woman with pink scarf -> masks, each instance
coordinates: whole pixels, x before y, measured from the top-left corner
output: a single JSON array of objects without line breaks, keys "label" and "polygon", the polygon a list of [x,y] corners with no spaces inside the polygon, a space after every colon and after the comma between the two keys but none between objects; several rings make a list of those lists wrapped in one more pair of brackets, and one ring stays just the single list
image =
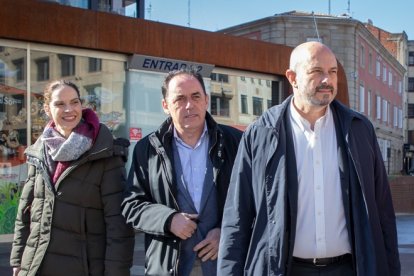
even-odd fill
[{"label": "woman with pink scarf", "polygon": [[79,89],[75,84],[63,80],[51,82],[44,91],[44,110],[50,119],[39,139],[25,151],[28,165],[28,176],[21,195],[15,226],[15,232],[11,260],[14,275],[129,275],[132,264],[134,237],[133,231],[125,222],[120,210],[125,182],[125,172],[124,163],[128,153],[127,148],[115,140],[107,127],[99,122],[98,118],[92,110],[82,108]]}]

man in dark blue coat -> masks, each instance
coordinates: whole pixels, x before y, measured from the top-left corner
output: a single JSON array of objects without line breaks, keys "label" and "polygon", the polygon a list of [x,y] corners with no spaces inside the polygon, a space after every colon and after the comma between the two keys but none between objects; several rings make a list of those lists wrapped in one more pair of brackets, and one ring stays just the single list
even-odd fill
[{"label": "man in dark blue coat", "polygon": [[270,109],[248,128],[241,141],[233,170],[223,217],[218,264],[218,275],[284,275],[301,276],[312,275],[351,276],[400,275],[400,268],[395,218],[387,177],[374,129],[368,119],[334,100],[337,93],[337,61],[331,50],[323,44],[316,42],[307,42],[296,47],[291,54],[290,67],[285,74],[293,88],[293,95],[281,104]]}]

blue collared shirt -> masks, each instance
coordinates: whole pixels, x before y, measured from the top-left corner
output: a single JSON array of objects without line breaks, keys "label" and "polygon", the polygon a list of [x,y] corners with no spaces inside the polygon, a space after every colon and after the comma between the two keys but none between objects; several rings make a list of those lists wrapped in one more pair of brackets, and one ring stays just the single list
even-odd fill
[{"label": "blue collared shirt", "polygon": [[200,211],[200,206],[203,189],[207,168],[208,148],[209,142],[209,138],[207,129],[207,125],[205,122],[204,128],[202,134],[199,139],[194,148],[185,143],[178,135],[174,127],[174,142],[177,148],[180,158],[181,165],[183,173],[185,184],[190,195],[193,201],[194,205],[198,212]]}]

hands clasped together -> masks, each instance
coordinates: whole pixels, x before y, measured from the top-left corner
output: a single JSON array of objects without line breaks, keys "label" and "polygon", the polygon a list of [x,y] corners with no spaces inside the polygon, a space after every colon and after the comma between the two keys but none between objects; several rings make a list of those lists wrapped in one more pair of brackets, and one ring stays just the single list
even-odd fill
[{"label": "hands clasped together", "polygon": [[[171,223],[170,231],[175,235],[181,239],[185,240],[191,237],[195,232],[197,228],[197,223],[198,215],[196,214],[178,213],[173,216]],[[220,228],[213,228],[207,233],[206,238],[197,244],[193,249],[196,252],[198,252],[198,257],[204,262],[208,260],[213,260],[217,259],[218,255],[218,251],[221,231]]]}]

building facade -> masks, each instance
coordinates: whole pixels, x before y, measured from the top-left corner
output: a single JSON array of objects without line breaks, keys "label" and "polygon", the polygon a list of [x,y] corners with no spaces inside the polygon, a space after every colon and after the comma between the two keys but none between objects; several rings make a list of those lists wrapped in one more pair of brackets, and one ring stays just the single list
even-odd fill
[{"label": "building facade", "polygon": [[[43,111],[43,89],[50,80],[65,79],[75,82],[80,88],[81,96],[86,106],[92,108],[98,115],[101,121],[109,127],[115,136],[129,139],[131,143],[130,153],[136,142],[159,126],[166,116],[161,107],[161,85],[166,73],[171,70],[188,67],[196,68],[203,76],[210,99],[210,111],[219,122],[244,128],[271,105],[279,103],[290,93],[284,74],[292,48],[284,45],[279,45],[216,33],[197,30],[122,16],[113,13],[93,11],[44,1],[0,0],[0,207],[0,234],[12,233],[19,195],[26,176],[24,149],[39,137],[48,119]],[[341,91],[337,98],[348,105],[348,95],[345,72],[340,65],[339,76]]]},{"label": "building facade", "polygon": [[403,168],[403,147],[404,141],[403,130],[404,108],[403,101],[405,68],[370,31],[364,24],[346,16],[337,16],[319,15],[293,11],[272,16],[221,30],[220,32],[268,42],[286,45],[293,47],[307,41],[319,40],[331,48],[344,68],[346,74],[349,94],[349,103],[351,108],[362,113],[369,118],[375,127],[384,161],[389,174],[398,174]]}]

